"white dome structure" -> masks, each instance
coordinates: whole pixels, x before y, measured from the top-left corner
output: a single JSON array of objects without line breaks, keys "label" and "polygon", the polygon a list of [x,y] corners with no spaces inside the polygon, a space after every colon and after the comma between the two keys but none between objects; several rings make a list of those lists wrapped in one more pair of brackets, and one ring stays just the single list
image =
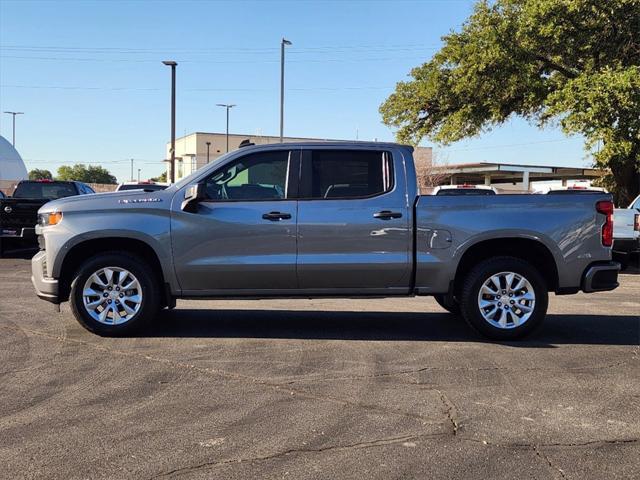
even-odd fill
[{"label": "white dome structure", "polygon": [[4,137],[0,136],[0,180],[17,180],[26,179],[28,175],[25,165],[21,157],[15,148]]}]

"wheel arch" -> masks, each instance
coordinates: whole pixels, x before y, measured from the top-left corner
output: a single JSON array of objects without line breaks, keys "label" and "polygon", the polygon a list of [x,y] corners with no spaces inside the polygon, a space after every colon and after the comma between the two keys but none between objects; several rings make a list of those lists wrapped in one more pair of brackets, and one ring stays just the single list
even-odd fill
[{"label": "wheel arch", "polygon": [[67,248],[64,257],[58,266],[59,290],[60,301],[68,300],[74,275],[84,260],[97,254],[107,252],[120,252],[132,254],[142,259],[153,269],[154,275],[159,281],[159,288],[163,296],[163,302],[168,302],[165,284],[169,281],[168,276],[164,270],[157,251],[148,243],[143,240],[136,238],[117,236],[102,237],[82,240]]},{"label": "wheel arch", "polygon": [[458,295],[462,287],[465,277],[474,266],[485,259],[497,256],[510,256],[524,260],[529,263],[540,272],[546,282],[548,291],[556,291],[559,287],[559,276],[556,258],[550,249],[539,239],[519,236],[517,237],[507,237],[484,239],[470,245],[461,253],[454,277],[454,295]]}]

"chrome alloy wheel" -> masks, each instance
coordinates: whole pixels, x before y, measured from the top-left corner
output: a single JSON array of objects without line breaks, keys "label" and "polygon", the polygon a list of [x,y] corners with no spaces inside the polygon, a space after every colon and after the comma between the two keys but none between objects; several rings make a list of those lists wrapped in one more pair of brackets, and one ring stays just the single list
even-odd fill
[{"label": "chrome alloy wheel", "polygon": [[114,267],[105,267],[93,273],[87,280],[83,289],[83,301],[86,312],[95,320],[106,325],[117,325],[125,323],[133,318],[141,308],[143,294],[139,281],[132,273],[122,268]]},{"label": "chrome alloy wheel", "polygon": [[531,316],[535,307],[535,292],[530,282],[522,275],[512,272],[501,272],[493,275],[484,282],[478,295],[478,306],[483,319],[493,326],[502,329],[511,329],[523,325]]}]

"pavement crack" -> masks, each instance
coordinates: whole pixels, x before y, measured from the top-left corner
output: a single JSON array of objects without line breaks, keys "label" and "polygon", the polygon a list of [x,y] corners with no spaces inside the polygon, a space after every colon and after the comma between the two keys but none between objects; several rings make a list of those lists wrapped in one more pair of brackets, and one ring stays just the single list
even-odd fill
[{"label": "pavement crack", "polygon": [[456,436],[459,428],[460,424],[458,419],[457,410],[455,406],[445,393],[439,390],[435,390],[439,395],[442,402],[446,408],[446,415],[448,419],[452,426],[452,431],[454,436]]},{"label": "pavement crack", "polygon": [[555,472],[559,474],[560,478],[564,479],[567,478],[563,470],[559,467],[555,466],[548,456],[541,451],[537,445],[533,445],[532,448],[536,455],[540,458]]},{"label": "pavement crack", "polygon": [[151,480],[179,475],[205,468],[213,468],[229,464],[235,464],[259,461],[266,461],[283,457],[290,455],[316,453],[320,453],[330,451],[346,451],[360,449],[372,448],[402,443],[423,438],[431,438],[441,436],[444,434],[418,434],[414,435],[407,435],[353,443],[344,445],[332,445],[324,447],[314,448],[293,448],[277,452],[271,454],[246,457],[234,458],[216,461],[204,462],[198,464],[174,469],[166,472],[161,472],[149,478]]}]

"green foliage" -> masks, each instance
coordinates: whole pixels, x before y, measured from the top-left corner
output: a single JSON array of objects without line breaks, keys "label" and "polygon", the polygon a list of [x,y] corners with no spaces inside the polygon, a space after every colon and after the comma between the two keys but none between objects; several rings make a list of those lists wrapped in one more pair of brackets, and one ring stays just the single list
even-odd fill
[{"label": "green foliage", "polygon": [[52,180],[53,178],[52,174],[49,170],[43,169],[34,169],[29,172],[28,177],[29,175],[29,180]]},{"label": "green foliage", "polygon": [[80,164],[78,164],[71,166],[62,166],[58,168],[56,179],[63,181],[79,181],[87,183],[110,184],[116,184],[117,180],[115,176],[111,175],[109,171],[100,166],[96,166]]},{"label": "green foliage", "polygon": [[166,183],[167,181],[167,175],[166,171],[164,172],[158,176],[150,179],[152,181],[156,183]]},{"label": "green foliage", "polygon": [[379,107],[385,124],[398,128],[398,141],[416,144],[424,137],[445,144],[479,134],[508,120],[512,115],[521,116],[540,126],[556,121],[567,134],[581,133],[587,139],[586,147],[594,154],[596,166],[611,170],[618,202],[623,203],[639,193],[640,185],[640,0],[498,0],[479,2],[461,30],[443,37],[444,46],[430,61],[412,70],[411,80],[398,83],[395,92]]}]

